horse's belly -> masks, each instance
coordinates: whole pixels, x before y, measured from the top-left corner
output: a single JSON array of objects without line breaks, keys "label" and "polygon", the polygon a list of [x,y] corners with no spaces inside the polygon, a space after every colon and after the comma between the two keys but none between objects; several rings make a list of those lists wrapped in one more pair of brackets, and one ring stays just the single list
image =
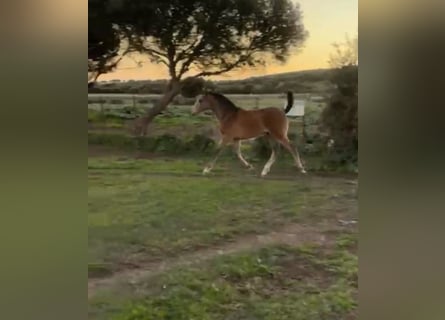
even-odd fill
[{"label": "horse's belly", "polygon": [[255,127],[246,128],[242,128],[235,133],[236,138],[242,140],[244,140],[256,138],[263,135],[268,132],[267,131],[267,130],[261,126],[253,126]]},{"label": "horse's belly", "polygon": [[242,110],[244,111],[240,111],[235,121],[227,125],[223,125],[221,129],[223,134],[231,137],[236,140],[243,140],[252,139],[264,135],[268,131],[264,124],[264,122],[260,116],[262,114],[257,111],[246,111]]}]

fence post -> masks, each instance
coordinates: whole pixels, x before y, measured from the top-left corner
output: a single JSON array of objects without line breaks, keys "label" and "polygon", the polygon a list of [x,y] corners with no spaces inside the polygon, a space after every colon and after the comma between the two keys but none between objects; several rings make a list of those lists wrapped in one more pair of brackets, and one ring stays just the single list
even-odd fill
[{"label": "fence post", "polygon": [[307,141],[306,129],[305,120],[306,108],[309,101],[310,103],[311,99],[311,95],[312,94],[308,93],[306,95],[306,100],[304,104],[304,112],[302,118],[302,135],[304,142],[305,145]]},{"label": "fence post", "polygon": [[302,132],[303,144],[306,144],[307,139],[306,135],[305,124],[305,114],[303,114],[302,119]]}]

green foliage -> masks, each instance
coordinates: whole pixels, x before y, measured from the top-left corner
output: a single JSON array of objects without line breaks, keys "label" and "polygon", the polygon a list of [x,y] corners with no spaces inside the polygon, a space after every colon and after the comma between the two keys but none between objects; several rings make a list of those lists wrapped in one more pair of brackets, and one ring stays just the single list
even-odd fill
[{"label": "green foliage", "polygon": [[357,236],[354,234],[345,234],[337,238],[336,243],[336,247],[340,249],[349,249],[355,247],[357,247],[358,242],[357,241]]},{"label": "green foliage", "polygon": [[138,150],[147,152],[151,152],[168,155],[189,154],[197,155],[200,154],[208,154],[214,152],[215,148],[215,142],[211,139],[203,135],[196,134],[189,140],[183,140],[173,135],[167,134],[145,137],[136,137],[126,136],[121,134],[89,133],[88,138],[88,143],[92,145],[99,145],[126,149],[129,150]]},{"label": "green foliage", "polygon": [[88,110],[88,122],[95,123],[103,122],[105,118],[103,113],[100,112],[95,110],[89,109]]},{"label": "green foliage", "polygon": [[336,86],[340,95],[347,97],[354,97],[358,95],[358,66],[347,65],[349,66],[344,66],[338,69],[333,69],[333,74],[331,80]]},{"label": "green foliage", "polygon": [[94,145],[99,145],[108,146],[127,149],[136,149],[138,145],[138,140],[129,137],[121,134],[108,134],[92,133],[88,133],[88,143]]},{"label": "green foliage", "polygon": [[212,152],[217,149],[216,148],[216,144],[214,140],[209,138],[205,135],[195,134],[191,140],[187,141],[187,147],[188,151],[190,151],[194,153],[202,153],[207,154]]},{"label": "green foliage", "polygon": [[202,93],[203,89],[204,89],[205,81],[203,78],[195,78],[189,77],[191,78],[187,78],[182,81],[181,94],[184,97],[189,98],[193,98]]},{"label": "green foliage", "polygon": [[281,61],[287,59],[290,47],[301,47],[307,35],[302,22],[300,9],[289,0],[263,0],[215,1],[205,0],[185,1],[179,0],[155,1],[156,15],[163,19],[146,19],[153,15],[153,7],[142,0],[126,0],[123,4],[129,16],[128,24],[132,34],[130,45],[137,51],[147,54],[152,61],[167,64],[171,79],[182,79],[183,75],[193,68],[199,70],[198,75],[206,76],[220,74],[242,66],[263,64],[271,58]]},{"label": "green foliage", "polygon": [[112,71],[118,64],[127,51],[121,50],[121,40],[123,36],[122,30],[118,26],[124,23],[122,12],[122,7],[118,5],[118,1],[108,0],[88,0],[88,74],[89,88],[95,82],[100,75]]},{"label": "green foliage", "polygon": [[[103,111],[99,111],[90,109],[88,109],[88,122],[107,127],[117,127],[122,128],[125,121],[130,119],[134,119],[143,114],[143,110],[137,109],[133,107],[128,106],[121,108],[117,109],[107,109]],[[123,104],[123,101],[120,101],[120,104]]]},{"label": "green foliage", "polygon": [[119,99],[114,99],[109,102],[111,104],[119,105],[123,104],[123,101]]},{"label": "green foliage", "polygon": [[345,66],[334,71],[332,81],[337,85],[337,90],[330,99],[329,103],[321,115],[322,128],[327,131],[328,136],[334,140],[334,144],[327,158],[328,162],[336,163],[341,165],[350,164],[357,164],[358,160],[358,66]]}]

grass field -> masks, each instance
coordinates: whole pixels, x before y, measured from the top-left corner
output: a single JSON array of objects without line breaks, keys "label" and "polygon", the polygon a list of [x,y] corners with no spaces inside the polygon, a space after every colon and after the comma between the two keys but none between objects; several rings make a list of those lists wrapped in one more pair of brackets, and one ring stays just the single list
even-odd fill
[{"label": "grass field", "polygon": [[203,177],[200,173],[206,159],[178,158],[165,158],[135,159],[126,153],[115,154],[91,152],[88,162],[89,236],[89,319],[339,319],[355,319],[354,312],[356,305],[356,227],[344,227],[337,221],[356,219],[356,186],[350,183],[351,177],[332,176],[298,175],[289,162],[277,162],[275,171],[266,179],[258,178],[257,173],[244,170],[239,163],[229,158],[222,158],[210,177]]},{"label": "grass field", "polygon": [[[215,118],[209,115],[190,116],[190,106],[172,105],[149,126],[147,137],[139,140],[131,136],[127,126],[132,123],[127,116],[134,116],[135,108],[121,104],[100,111],[89,107],[88,208],[89,245],[88,250],[88,273],[89,319],[144,320],[236,320],[299,320],[356,319],[357,295],[357,178],[356,174],[340,175],[331,171],[317,170],[323,167],[323,157],[306,149],[309,139],[316,139],[318,132],[318,120],[324,104],[309,102],[306,108],[306,142],[301,137],[301,120],[291,120],[289,132],[301,149],[308,175],[298,174],[290,158],[282,151],[267,178],[259,178],[259,173],[266,160],[257,155],[253,143],[243,143],[244,155],[256,168],[252,171],[245,170],[228,147],[209,176],[203,176],[200,172],[211,156],[195,148],[183,153],[175,151],[190,142],[199,147],[199,142],[189,138],[197,136],[218,140]],[[258,107],[283,106],[283,101],[273,97],[262,97]],[[233,96],[234,102],[246,109],[257,107],[255,100]],[[150,143],[155,143],[157,148],[149,149]],[[136,112],[143,113],[144,109],[139,107]]]}]

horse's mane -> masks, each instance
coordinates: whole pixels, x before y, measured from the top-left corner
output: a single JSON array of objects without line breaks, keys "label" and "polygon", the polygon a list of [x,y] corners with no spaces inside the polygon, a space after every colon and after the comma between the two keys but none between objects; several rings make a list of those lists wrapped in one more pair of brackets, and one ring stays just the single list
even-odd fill
[{"label": "horse's mane", "polygon": [[213,92],[207,93],[212,96],[221,104],[225,107],[232,110],[233,111],[238,111],[240,108],[236,106],[233,102],[223,95],[219,93]]}]

